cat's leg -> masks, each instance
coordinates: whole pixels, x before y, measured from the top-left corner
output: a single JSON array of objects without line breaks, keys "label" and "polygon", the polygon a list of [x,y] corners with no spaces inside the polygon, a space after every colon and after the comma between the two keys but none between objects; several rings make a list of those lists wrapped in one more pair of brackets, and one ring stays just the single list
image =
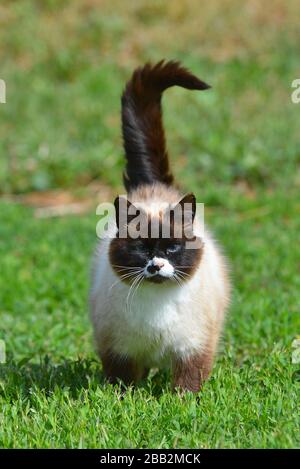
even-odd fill
[{"label": "cat's leg", "polygon": [[143,369],[142,375],[142,379],[147,379],[148,376],[150,371],[150,368],[146,367]]},{"label": "cat's leg", "polygon": [[179,390],[184,391],[198,392],[200,390],[203,383],[208,377],[211,371],[213,365],[214,353],[211,351],[205,351],[191,356],[187,358],[175,358],[173,366],[173,385],[174,389],[178,388]]},{"label": "cat's leg", "polygon": [[138,381],[143,377],[144,370],[134,359],[127,357],[122,356],[115,353],[110,350],[99,354],[102,361],[103,369],[105,376],[109,382],[113,384],[117,384],[120,380],[126,385],[134,384]]}]

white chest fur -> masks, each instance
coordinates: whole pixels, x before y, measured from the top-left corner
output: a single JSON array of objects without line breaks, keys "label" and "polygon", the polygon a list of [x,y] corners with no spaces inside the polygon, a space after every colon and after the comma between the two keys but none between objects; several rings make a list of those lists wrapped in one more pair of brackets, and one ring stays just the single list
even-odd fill
[{"label": "white chest fur", "polygon": [[214,287],[213,277],[208,270],[205,275],[210,279],[211,285],[207,286],[202,267],[198,269],[191,280],[181,287],[174,283],[141,285],[136,292],[132,290],[117,277],[110,266],[107,253],[107,247],[103,247],[96,260],[96,265],[91,296],[92,310],[92,317],[95,329],[96,340],[100,348],[103,335],[109,330],[112,350],[122,355],[134,357],[143,361],[147,366],[162,366],[173,355],[184,357],[205,348],[209,329],[212,317],[216,317],[218,308],[217,299],[218,295],[214,296],[208,294]]}]

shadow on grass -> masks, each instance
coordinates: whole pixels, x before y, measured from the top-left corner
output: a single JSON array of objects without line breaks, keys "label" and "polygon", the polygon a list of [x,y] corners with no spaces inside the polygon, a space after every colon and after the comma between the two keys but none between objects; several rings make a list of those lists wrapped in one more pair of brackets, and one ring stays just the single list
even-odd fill
[{"label": "shadow on grass", "polygon": [[40,363],[32,363],[29,357],[18,362],[8,357],[7,363],[0,365],[0,382],[2,385],[0,388],[0,393],[15,399],[21,396],[28,396],[35,389],[43,390],[47,394],[52,393],[57,387],[61,389],[68,389],[72,397],[76,397],[81,390],[101,385],[103,385],[105,381],[99,362],[93,358],[72,360],[66,359],[60,364],[54,363],[48,356],[40,357]]},{"label": "shadow on grass", "polygon": [[[107,384],[99,361],[93,358],[72,360],[66,359],[60,364],[54,363],[48,355],[40,358],[40,363],[32,363],[30,358],[25,358],[18,362],[12,358],[8,358],[7,364],[0,364],[0,394],[7,398],[13,399],[17,399],[21,397],[29,397],[35,389],[44,391],[47,396],[53,393],[57,388],[68,391],[73,398],[76,398],[82,389],[89,389],[94,390],[100,386],[112,386]],[[158,398],[166,387],[168,380],[167,373],[161,372],[151,377],[140,382],[136,387],[131,389],[134,393],[134,389],[142,389],[153,396]],[[121,386],[116,385],[115,388],[121,390]]]}]

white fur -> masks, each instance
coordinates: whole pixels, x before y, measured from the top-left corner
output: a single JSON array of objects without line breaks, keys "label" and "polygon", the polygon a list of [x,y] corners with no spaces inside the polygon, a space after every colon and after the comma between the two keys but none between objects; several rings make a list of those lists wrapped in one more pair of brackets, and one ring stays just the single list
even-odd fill
[{"label": "white fur", "polygon": [[[141,360],[147,367],[168,365],[173,356],[184,358],[198,352],[205,351],[209,346],[212,350],[216,345],[223,322],[224,314],[228,301],[229,293],[224,260],[210,234],[206,232],[204,239],[204,249],[202,258],[198,268],[192,277],[181,286],[171,280],[157,285],[144,280],[136,292],[130,291],[130,286],[120,280],[111,267],[108,254],[109,250],[110,239],[106,239],[101,242],[95,255],[91,294],[91,314],[97,347],[100,352],[108,335],[110,339],[110,348],[116,353]],[[154,258],[153,262],[165,263],[160,272],[165,277],[171,277],[173,273],[173,267],[166,259]],[[197,219],[195,223],[197,230]]]}]

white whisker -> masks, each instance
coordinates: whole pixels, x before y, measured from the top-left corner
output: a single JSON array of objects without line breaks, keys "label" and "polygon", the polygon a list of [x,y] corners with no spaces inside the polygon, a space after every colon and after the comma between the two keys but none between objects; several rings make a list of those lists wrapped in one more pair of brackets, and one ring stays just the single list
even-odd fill
[{"label": "white whisker", "polygon": [[140,268],[139,269],[137,272],[131,272],[120,275],[120,278],[115,282],[111,286],[109,290],[110,290],[115,286],[123,281],[127,279],[130,280],[131,280],[132,277],[134,277],[139,274],[144,270]]},{"label": "white whisker", "polygon": [[130,307],[130,312],[133,304],[133,301],[138,289],[144,278],[144,276],[145,275],[141,274],[139,276],[138,282],[137,282],[135,287],[133,291],[131,296]]},{"label": "white whisker", "polygon": [[126,298],[126,308],[128,312],[130,312],[132,311],[128,308],[129,304],[130,296],[136,284],[139,280],[141,274],[139,275],[137,275],[133,281],[129,289],[129,291]]}]

